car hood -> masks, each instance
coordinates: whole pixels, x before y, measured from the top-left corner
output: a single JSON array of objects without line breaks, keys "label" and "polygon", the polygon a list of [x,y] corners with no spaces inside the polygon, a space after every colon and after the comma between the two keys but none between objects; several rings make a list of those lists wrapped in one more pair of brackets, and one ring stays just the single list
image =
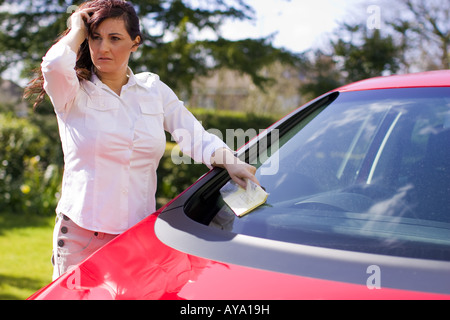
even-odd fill
[{"label": "car hood", "polygon": [[367,286],[305,277],[246,267],[216,261],[188,254],[171,248],[160,242],[154,232],[155,223],[158,218],[159,212],[150,216],[100,249],[80,264],[76,266],[56,280],[31,296],[29,300],[112,300],[135,299],[162,300],[166,299],[177,300],[241,300],[256,299],[260,300],[273,299],[289,300],[306,299],[450,299],[448,295],[416,292],[385,288],[378,290],[369,290]]}]

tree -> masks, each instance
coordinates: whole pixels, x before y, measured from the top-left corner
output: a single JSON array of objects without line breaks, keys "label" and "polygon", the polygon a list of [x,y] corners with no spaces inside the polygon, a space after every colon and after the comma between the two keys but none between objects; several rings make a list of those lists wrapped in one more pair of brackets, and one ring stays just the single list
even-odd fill
[{"label": "tree", "polygon": [[387,24],[392,26],[400,38],[405,50],[416,53],[411,55],[418,57],[419,61],[415,61],[413,58],[406,64],[409,68],[413,63],[426,70],[433,69],[450,69],[450,4],[448,1],[436,0],[397,0],[397,4],[399,13],[387,18]]},{"label": "tree", "polygon": [[322,50],[319,49],[309,52],[308,57],[303,65],[303,72],[306,78],[300,89],[300,93],[309,100],[336,88],[342,85],[342,73],[333,56],[325,53]]},{"label": "tree", "polygon": [[[132,2],[141,20],[144,44],[130,61],[130,65],[136,72],[149,71],[159,74],[162,80],[178,92],[189,91],[191,82],[195,77],[225,66],[249,74],[257,85],[262,86],[269,80],[259,74],[260,67],[279,59],[294,61],[296,57],[288,52],[273,47],[270,43],[270,39],[231,41],[221,38],[217,31],[226,18],[240,20],[253,19],[253,9],[242,0],[209,0],[197,1],[185,0],[133,0]],[[76,8],[75,1],[53,0],[18,0],[10,1],[0,0],[1,7],[0,18],[0,73],[20,62],[24,65],[22,77],[31,78],[30,71],[38,67],[42,57],[52,44],[57,36],[66,29],[69,16]],[[193,35],[208,31],[214,35],[212,40],[196,39]]]},{"label": "tree", "polygon": [[[335,31],[335,35],[330,41],[329,47],[322,50],[312,51],[312,55],[307,56],[307,62],[304,66],[305,82],[300,90],[303,95],[316,96],[326,91],[341,82],[342,84],[384,74],[417,72],[438,69],[450,69],[450,2],[439,0],[384,0],[375,5],[370,0],[363,4],[356,11],[352,11],[353,22],[342,23]],[[375,16],[378,23],[372,23]]]},{"label": "tree", "polygon": [[312,50],[307,54],[305,54],[306,59],[302,66],[303,72],[305,76],[304,82],[300,88],[300,93],[304,96],[310,98],[316,97],[340,86],[347,83],[382,75],[395,73],[399,70],[402,52],[402,48],[396,44],[391,35],[383,35],[379,29],[370,29],[362,23],[350,24],[342,23],[335,32],[336,38],[330,39],[329,48],[323,49]]},{"label": "tree", "polygon": [[345,72],[347,82],[351,82],[382,75],[385,73],[396,73],[399,69],[399,62],[400,50],[395,43],[391,35],[384,36],[379,29],[370,30],[364,24],[350,25],[344,23],[340,29],[340,37],[336,40],[332,40],[331,44],[334,51],[334,55],[338,57],[342,64],[342,68]]}]

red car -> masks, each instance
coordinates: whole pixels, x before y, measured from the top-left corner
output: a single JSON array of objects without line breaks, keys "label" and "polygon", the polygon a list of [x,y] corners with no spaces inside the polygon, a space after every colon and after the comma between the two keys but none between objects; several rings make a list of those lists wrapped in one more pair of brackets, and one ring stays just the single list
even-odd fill
[{"label": "red car", "polygon": [[[29,299],[148,299],[236,300],[357,299],[450,299],[450,70],[414,74],[375,78],[351,84],[327,93],[293,112],[273,125],[238,151],[238,156],[257,167],[257,177],[269,195],[265,203],[242,217],[237,217],[224,202],[220,190],[229,180],[227,172],[216,167],[171,202],[99,250],[79,265],[33,295]],[[228,306],[214,312],[269,313],[268,305],[254,304],[233,309]],[[178,311],[193,314],[204,310],[186,308]]]}]

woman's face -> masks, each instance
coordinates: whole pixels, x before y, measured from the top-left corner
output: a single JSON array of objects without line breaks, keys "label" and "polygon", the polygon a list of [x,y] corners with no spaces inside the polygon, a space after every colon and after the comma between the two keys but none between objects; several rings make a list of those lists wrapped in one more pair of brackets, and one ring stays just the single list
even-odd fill
[{"label": "woman's face", "polygon": [[131,53],[137,50],[139,43],[139,36],[133,40],[128,33],[123,19],[117,18],[108,18],[101,23],[97,29],[93,30],[92,34],[89,38],[89,43],[91,58],[95,67],[100,74],[119,75],[126,74],[128,65],[129,58]]}]

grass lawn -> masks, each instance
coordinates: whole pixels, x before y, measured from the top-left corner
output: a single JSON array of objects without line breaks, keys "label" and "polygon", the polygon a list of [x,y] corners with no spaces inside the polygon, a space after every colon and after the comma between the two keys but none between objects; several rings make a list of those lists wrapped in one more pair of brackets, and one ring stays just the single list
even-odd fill
[{"label": "grass lawn", "polygon": [[52,243],[52,235],[54,223],[54,216],[44,217],[25,215],[18,215],[0,213],[0,300],[14,300],[18,299],[22,300],[27,298],[37,290],[51,282],[52,266],[50,261],[51,257]]}]

